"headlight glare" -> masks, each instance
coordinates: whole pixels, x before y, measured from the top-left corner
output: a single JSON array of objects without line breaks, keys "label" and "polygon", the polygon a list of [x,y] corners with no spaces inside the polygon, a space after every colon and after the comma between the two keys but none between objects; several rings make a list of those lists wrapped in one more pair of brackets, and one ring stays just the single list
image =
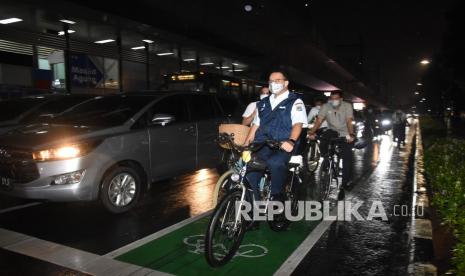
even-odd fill
[{"label": "headlight glare", "polygon": [[33,159],[37,161],[54,160],[58,160],[74,158],[80,156],[82,152],[81,147],[78,145],[69,145],[71,146],[66,146],[38,151],[33,153]]}]

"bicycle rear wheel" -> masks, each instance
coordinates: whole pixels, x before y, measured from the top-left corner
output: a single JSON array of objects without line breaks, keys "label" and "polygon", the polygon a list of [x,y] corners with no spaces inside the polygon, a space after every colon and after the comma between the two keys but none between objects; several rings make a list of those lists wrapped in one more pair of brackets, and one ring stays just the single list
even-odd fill
[{"label": "bicycle rear wheel", "polygon": [[205,237],[205,256],[207,261],[210,266],[215,267],[222,266],[231,260],[236,253],[242,241],[245,232],[245,228],[242,217],[236,223],[236,202],[240,201],[242,193],[241,191],[234,191],[224,197],[222,201],[218,205],[213,214],[209,223]]},{"label": "bicycle rear wheel", "polygon": [[[297,215],[298,211],[298,200],[296,191],[300,182],[298,175],[294,175],[290,183],[286,185],[286,189],[285,194],[286,198],[285,200],[289,202],[289,205],[291,209],[289,213],[293,215],[293,216]],[[268,222],[270,229],[277,232],[284,231],[288,228],[291,222],[286,217],[286,210],[281,214],[276,215],[270,220]]]}]

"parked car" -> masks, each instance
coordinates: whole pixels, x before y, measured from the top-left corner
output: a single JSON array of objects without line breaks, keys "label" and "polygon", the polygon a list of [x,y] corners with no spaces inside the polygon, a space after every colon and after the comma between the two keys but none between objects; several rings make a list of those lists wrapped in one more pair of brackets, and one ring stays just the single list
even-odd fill
[{"label": "parked car", "polygon": [[0,134],[6,133],[10,130],[22,125],[32,123],[45,122],[51,119],[55,116],[76,105],[92,98],[92,96],[88,95],[60,94],[47,95],[33,96],[8,100],[0,101]]},{"label": "parked car", "polygon": [[136,205],[143,192],[150,188],[154,181],[175,176],[182,173],[199,168],[216,165],[219,158],[219,149],[216,144],[218,125],[224,121],[223,111],[215,96],[209,94],[176,92],[168,94],[143,95],[133,95],[125,94],[106,96],[100,96],[76,106],[60,115],[47,124],[34,124],[16,129],[0,137],[0,192],[11,196],[54,201],[90,201],[99,199],[105,208],[114,213],[126,212]]}]

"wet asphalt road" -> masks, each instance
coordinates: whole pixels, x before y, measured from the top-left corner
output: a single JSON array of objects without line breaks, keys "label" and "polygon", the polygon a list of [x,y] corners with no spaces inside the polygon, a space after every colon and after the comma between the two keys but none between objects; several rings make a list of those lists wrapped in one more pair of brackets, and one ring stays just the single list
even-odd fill
[{"label": "wet asphalt road", "polygon": [[[412,145],[408,144],[405,148],[397,149],[396,144],[391,144],[388,137],[383,137],[383,142],[375,145],[375,149],[372,151],[372,161],[365,159],[366,164],[372,163],[374,171],[367,178],[357,182],[350,192],[346,194],[346,200],[353,202],[364,201],[358,212],[366,218],[373,201],[377,200],[381,201],[389,221],[378,219],[371,221],[354,221],[333,223],[332,227],[317,243],[294,273],[294,275],[407,275],[408,256],[408,231],[407,224],[410,219],[409,214],[400,215],[401,207],[393,207],[397,205],[405,205],[409,211],[411,196],[410,187],[411,175],[408,169],[413,161],[411,154]],[[411,139],[413,133],[409,133]]]},{"label": "wet asphalt road", "polygon": [[[0,195],[0,227],[64,245],[98,254],[105,254],[182,220],[203,213],[211,208],[211,195],[218,176],[215,169],[204,169],[172,179],[156,183],[155,188],[146,194],[142,202],[135,210],[123,215],[113,215],[106,212],[96,203],[42,203],[38,205],[2,213],[1,210],[32,203],[28,200],[7,198]],[[389,222],[376,221],[370,222],[345,222],[336,238],[330,231],[321,239],[295,273],[299,275],[403,275],[396,273],[405,270],[405,221],[391,217]],[[405,201],[406,172],[409,147],[399,150],[393,147],[389,137],[385,136],[383,140],[355,153],[355,177],[357,184],[347,197],[366,201],[381,199],[386,207]],[[367,212],[366,206],[362,206],[361,213]]]},{"label": "wet asphalt road", "polygon": [[[156,183],[155,188],[150,191],[136,209],[126,214],[120,215],[113,215],[108,213],[97,203],[46,203],[0,214],[0,227],[64,245],[98,254],[105,254],[118,248],[187,218],[203,213],[211,208],[211,195],[218,176],[215,170],[209,169],[204,169],[169,180]],[[31,202],[7,198],[10,208],[13,203],[22,204]],[[0,199],[3,203],[4,196]]]}]

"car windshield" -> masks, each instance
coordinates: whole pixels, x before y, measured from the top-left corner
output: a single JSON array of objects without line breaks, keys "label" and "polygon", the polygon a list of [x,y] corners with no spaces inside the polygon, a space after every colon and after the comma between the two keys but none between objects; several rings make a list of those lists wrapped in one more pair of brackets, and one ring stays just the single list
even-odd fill
[{"label": "car windshield", "polygon": [[109,127],[121,125],[123,124],[150,102],[149,98],[145,97],[112,96],[111,96],[105,97],[97,97],[92,100],[80,104],[56,117],[52,122],[58,124],[67,124],[89,126],[94,126]]},{"label": "car windshield", "polygon": [[45,97],[35,97],[33,98],[26,98],[16,99],[12,100],[0,101],[0,121],[4,121],[13,120],[31,109],[47,100]]},{"label": "car windshield", "polygon": [[52,120],[54,116],[58,115],[63,112],[72,107],[85,101],[86,100],[90,100],[91,98],[90,96],[78,95],[72,95],[68,96],[58,97],[47,102],[43,104],[34,111],[22,119],[21,122],[26,123],[48,122]]}]

